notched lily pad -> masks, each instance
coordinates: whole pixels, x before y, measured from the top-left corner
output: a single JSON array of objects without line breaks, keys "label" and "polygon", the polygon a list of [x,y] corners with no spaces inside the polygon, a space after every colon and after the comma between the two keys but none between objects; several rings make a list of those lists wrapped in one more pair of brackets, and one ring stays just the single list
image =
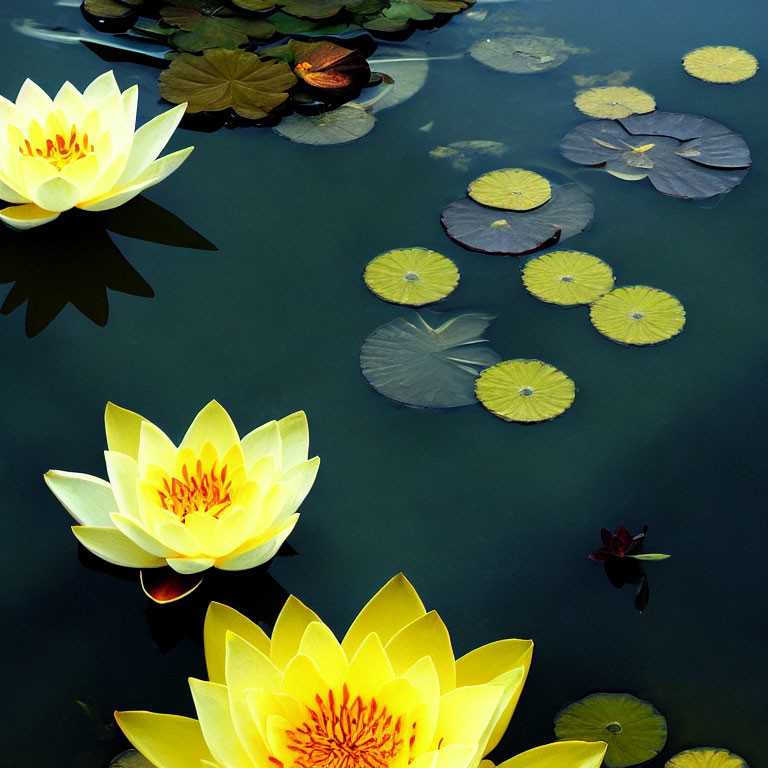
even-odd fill
[{"label": "notched lily pad", "polygon": [[743,180],[751,164],[750,152],[742,137],[721,124],[707,118],[680,113],[654,112],[646,115],[635,115],[614,121],[603,120],[584,123],[566,135],[561,142],[560,151],[566,158],[582,165],[604,167],[607,172],[626,180],[639,180],[647,177],[657,190],[668,195],[689,199],[709,198],[729,191]]},{"label": "notched lily pad", "polygon": [[201,56],[185,53],[174,59],[167,70],[161,73],[159,79],[160,91],[163,98],[172,103],[188,102],[187,112],[192,113],[230,109],[245,119],[263,119],[271,111],[285,102],[288,97],[287,91],[296,83],[296,78],[287,63],[278,61],[262,61],[257,55],[242,50],[208,49]]},{"label": "notched lily pad", "polygon": [[552,185],[552,195],[549,201],[534,210],[521,212],[490,209],[466,197],[448,205],[442,212],[441,221],[449,237],[467,249],[490,254],[517,255],[529,253],[564,240],[587,229],[591,223],[594,212],[594,205],[590,197],[576,184]]},{"label": "notched lily pad", "polygon": [[490,348],[482,336],[493,316],[477,312],[437,313],[422,311],[394,320],[376,329],[365,341],[361,349],[360,362],[363,375],[375,390],[389,399],[414,407],[444,409],[476,404],[475,381],[481,371],[500,361],[500,357]]},{"label": "notched lily pad", "polygon": [[561,38],[557,38],[533,35],[491,37],[477,42],[470,48],[470,55],[478,61],[498,71],[516,74],[534,74],[555,68],[563,64],[571,53],[585,53],[588,49],[574,48]]},{"label": "notched lily pad", "polygon": [[555,718],[555,734],[559,740],[605,741],[608,745],[605,762],[606,768],[624,768],[646,762],[656,756],[665,745],[667,737],[667,720],[649,703],[629,694],[597,693],[586,697],[563,708]]},{"label": "notched lily pad", "polygon": [[297,143],[319,146],[339,145],[349,143],[368,134],[375,125],[376,118],[365,109],[355,104],[345,104],[337,108],[315,116],[305,116],[294,114],[283,119],[273,130],[279,135]]}]

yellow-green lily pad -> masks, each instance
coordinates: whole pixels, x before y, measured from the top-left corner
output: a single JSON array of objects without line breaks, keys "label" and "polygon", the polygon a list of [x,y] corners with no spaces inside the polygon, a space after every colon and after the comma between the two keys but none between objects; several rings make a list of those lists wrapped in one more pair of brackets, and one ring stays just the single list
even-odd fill
[{"label": "yellow-green lily pad", "polygon": [[745,760],[739,756],[724,749],[709,747],[701,747],[684,751],[676,755],[666,763],[665,768],[749,768]]},{"label": "yellow-green lily pad", "polygon": [[604,763],[607,768],[625,768],[643,763],[655,757],[665,745],[667,738],[667,720],[649,703],[630,694],[598,693],[586,697],[563,708],[555,718],[555,734],[559,740],[603,741],[609,744]]},{"label": "yellow-green lily pad", "polygon": [[186,53],[179,55],[159,77],[160,92],[164,99],[172,103],[188,103],[187,112],[192,113],[230,109],[242,117],[249,119],[262,119],[287,100],[289,89],[297,82],[296,77],[287,63],[273,60],[263,61],[256,55],[239,49],[231,50],[217,48],[204,51],[201,56]]}]

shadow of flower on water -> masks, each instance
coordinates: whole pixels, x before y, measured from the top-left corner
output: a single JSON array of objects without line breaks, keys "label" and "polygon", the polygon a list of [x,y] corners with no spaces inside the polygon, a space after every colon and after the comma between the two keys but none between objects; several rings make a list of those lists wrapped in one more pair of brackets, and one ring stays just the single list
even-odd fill
[{"label": "shadow of flower on water", "polygon": [[154,243],[203,250],[218,250],[213,244],[163,207],[140,196],[120,207],[101,214],[72,210],[50,224],[22,232],[0,227],[0,283],[13,283],[0,309],[0,314],[8,315],[26,302],[25,330],[28,337],[36,336],[70,303],[95,324],[105,327],[109,316],[107,289],[145,298],[154,297],[154,290],[126,259],[110,236],[109,232]]}]

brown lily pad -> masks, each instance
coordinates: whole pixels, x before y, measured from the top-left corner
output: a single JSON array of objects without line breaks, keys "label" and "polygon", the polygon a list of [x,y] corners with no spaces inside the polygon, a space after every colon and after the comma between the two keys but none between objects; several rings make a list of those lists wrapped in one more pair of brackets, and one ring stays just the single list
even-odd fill
[{"label": "brown lily pad", "polygon": [[185,53],[174,59],[168,69],[161,73],[159,80],[160,91],[163,98],[172,103],[188,103],[187,113],[231,109],[240,116],[249,119],[262,119],[287,100],[289,89],[297,82],[296,77],[287,63],[274,60],[264,61],[255,54],[241,50],[209,49],[200,56]]},{"label": "brown lily pad", "polygon": [[288,0],[282,6],[282,11],[293,16],[310,19],[325,19],[336,15],[344,7],[344,3],[337,0]]}]

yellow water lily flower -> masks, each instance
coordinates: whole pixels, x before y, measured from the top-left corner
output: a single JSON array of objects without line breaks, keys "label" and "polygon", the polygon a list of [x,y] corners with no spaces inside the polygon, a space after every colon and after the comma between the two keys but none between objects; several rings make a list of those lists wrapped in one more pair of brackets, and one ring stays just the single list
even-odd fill
[{"label": "yellow water lily flower", "polygon": [[496,766],[491,761],[485,760],[480,764],[480,768],[600,768],[608,746],[604,742],[564,741],[549,744],[526,751]]},{"label": "yellow water lily flower", "polygon": [[132,744],[158,768],[477,768],[482,758],[497,744],[509,722],[527,676],[533,649],[531,641],[506,639],[481,647],[455,661],[447,628],[434,611],[428,612],[411,584],[400,574],[385,585],[361,611],[340,643],[320,618],[296,598],[290,597],[278,617],[271,638],[245,616],[224,605],[212,602],[205,623],[205,654],[210,681],[189,679],[198,719],[140,711],[115,713],[118,723]]},{"label": "yellow water lily flower", "polygon": [[27,78],[14,102],[0,96],[0,128],[3,144],[0,150],[0,199],[15,205],[0,210],[0,220],[17,229],[27,229],[51,222],[63,212],[74,207],[89,211],[103,211],[119,206],[161,181],[177,169],[192,151],[192,146],[157,159],[183,117],[186,105],[181,104],[157,116],[135,131],[138,85],[121,92],[111,70],[97,78],[82,92],[66,81],[52,100],[37,84]]},{"label": "yellow water lily flower", "polygon": [[297,510],[314,482],[320,458],[308,459],[309,433],[304,411],[261,425],[241,439],[227,411],[214,400],[199,412],[178,447],[156,426],[136,413],[108,403],[105,414],[108,449],[105,454],[109,482],[86,474],[52,470],[45,475],[46,484],[79,524],[72,527],[75,536],[89,551],[115,565],[138,568],[154,568],[167,565],[180,574],[197,574],[211,567],[234,571],[252,568],[270,560],[293,529],[299,517]]}]

